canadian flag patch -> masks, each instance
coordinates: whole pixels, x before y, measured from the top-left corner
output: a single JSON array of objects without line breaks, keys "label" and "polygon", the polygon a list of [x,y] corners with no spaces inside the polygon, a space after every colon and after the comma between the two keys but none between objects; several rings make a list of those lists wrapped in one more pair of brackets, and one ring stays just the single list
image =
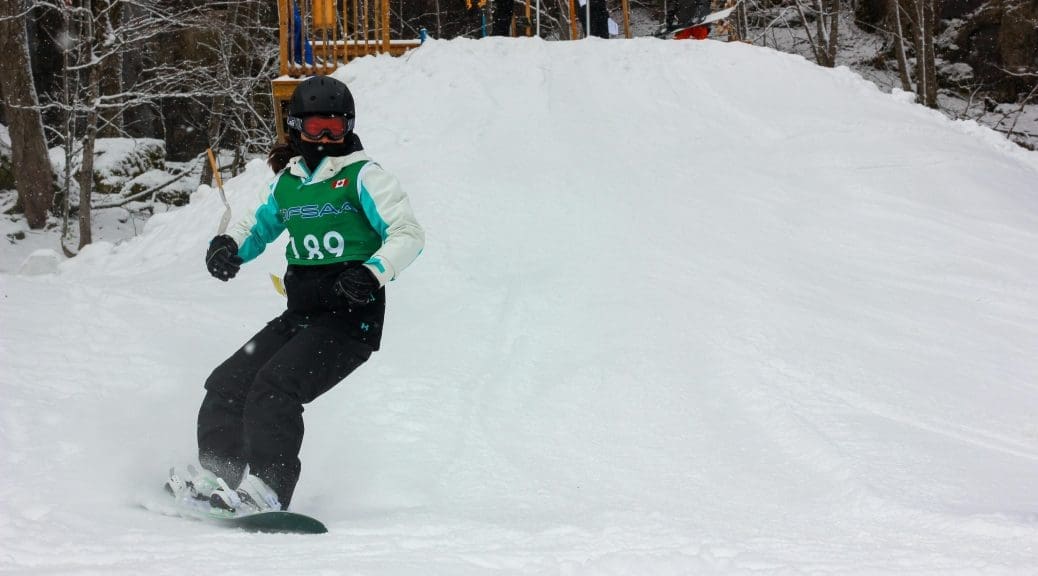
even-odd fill
[{"label": "canadian flag patch", "polygon": [[349,179],[344,178],[344,179],[337,180],[333,185],[333,188],[336,189],[344,187],[349,184]]}]

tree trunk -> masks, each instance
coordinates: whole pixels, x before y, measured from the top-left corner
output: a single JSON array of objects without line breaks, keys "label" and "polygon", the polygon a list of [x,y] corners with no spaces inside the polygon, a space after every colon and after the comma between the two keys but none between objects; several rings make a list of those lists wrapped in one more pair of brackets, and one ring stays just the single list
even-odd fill
[{"label": "tree trunk", "polygon": [[924,101],[926,92],[926,82],[928,78],[926,71],[927,62],[925,58],[924,33],[923,21],[925,20],[924,13],[923,4],[925,0],[909,0],[911,7],[914,50],[916,58],[915,68],[916,86],[916,93],[921,104]]},{"label": "tree trunk", "polygon": [[839,30],[839,18],[842,7],[841,0],[829,0],[828,2],[830,13],[829,12],[830,24],[830,41],[828,48],[827,61],[831,67],[835,66],[836,58],[838,50]]},{"label": "tree trunk", "polygon": [[937,90],[935,44],[937,16],[939,0],[920,0],[924,5],[924,41],[927,79],[926,84],[927,88],[924,101],[925,105],[937,109]]},{"label": "tree trunk", "polygon": [[[95,61],[95,51],[101,43],[94,35],[103,33],[96,22],[90,21],[84,34],[82,52],[85,58],[90,64],[88,69],[87,92],[85,103],[86,112],[85,125],[85,134],[83,138],[82,155],[79,178],[80,195],[79,206],[79,249],[92,243],[91,218],[92,206],[93,170],[95,145],[98,132],[99,110],[99,100],[102,65]],[[84,2],[87,14],[93,14],[90,0]]]},{"label": "tree trunk", "polygon": [[53,171],[49,161],[43,124],[38,105],[38,99],[33,82],[24,15],[24,2],[16,0],[4,0],[0,5],[0,90],[3,94],[11,141],[15,186],[30,229],[39,229],[45,227],[48,211],[54,199]]},{"label": "tree trunk", "polygon": [[88,110],[86,118],[86,133],[83,140],[82,159],[79,177],[80,196],[79,205],[79,248],[81,249],[92,242],[91,222],[94,153],[99,117],[97,103],[100,80],[100,66],[95,65],[90,68],[89,74],[87,102]]},{"label": "tree trunk", "polygon": [[935,32],[937,5],[938,0],[915,0],[912,11],[916,59],[916,92],[920,102],[929,107],[937,108],[937,94],[935,60]]},{"label": "tree trunk", "polygon": [[[106,95],[121,94],[124,88],[123,73],[123,49],[106,55],[101,65],[103,69],[101,77],[101,93]],[[100,111],[101,124],[99,131],[100,137],[119,137],[125,135],[123,107],[115,106]],[[100,6],[101,10],[95,17],[95,30],[118,30],[122,24],[122,2],[110,2]],[[96,48],[102,51],[108,52],[110,48],[102,44],[104,38],[98,38]]]},{"label": "tree trunk", "polygon": [[914,92],[909,73],[908,64],[904,46],[905,34],[901,16],[902,9],[901,0],[889,0],[890,4],[888,14],[892,22],[892,29],[893,39],[895,43],[895,54],[897,59],[900,79],[903,90],[907,92]]},{"label": "tree trunk", "polygon": [[[824,65],[822,53],[821,44],[824,40],[820,37],[816,40],[812,35],[802,0],[796,0],[797,9],[807,37],[808,43],[816,60],[819,65]],[[820,34],[822,30],[820,22],[817,27]],[[819,22],[821,17],[819,14]]]},{"label": "tree trunk", "polygon": [[832,43],[827,25],[829,18],[826,10],[828,6],[828,2],[821,0],[817,0],[818,13],[816,19],[816,30],[817,44],[815,48],[815,54],[817,63],[822,66],[827,67],[833,67],[833,63],[828,60],[829,47]]},{"label": "tree trunk", "polygon": [[[62,43],[63,65],[61,69],[61,79],[62,83],[61,96],[65,115],[63,119],[64,165],[62,181],[62,226],[61,243],[62,249],[66,256],[71,257],[76,254],[68,249],[65,242],[69,235],[70,228],[69,221],[71,206],[71,198],[74,157],[73,143],[75,139],[75,129],[76,119],[72,104],[73,100],[71,84],[71,79],[73,63],[72,54],[69,43]],[[62,11],[63,23],[62,33],[67,37],[74,37],[78,34],[78,30],[74,29],[75,23],[70,14],[70,6],[66,5]]]}]

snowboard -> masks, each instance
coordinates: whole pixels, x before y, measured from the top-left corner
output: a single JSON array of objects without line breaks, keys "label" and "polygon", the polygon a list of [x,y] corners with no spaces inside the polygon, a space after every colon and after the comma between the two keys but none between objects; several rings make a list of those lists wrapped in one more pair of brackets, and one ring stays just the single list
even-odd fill
[{"label": "snowboard", "polygon": [[287,511],[275,511],[248,513],[239,513],[213,508],[206,501],[194,500],[190,498],[177,499],[165,494],[164,502],[142,501],[142,507],[169,516],[175,516],[195,520],[222,527],[256,533],[309,534],[321,534],[329,532],[321,521],[303,514]]},{"label": "snowboard", "polygon": [[248,514],[240,514],[213,520],[218,524],[231,528],[239,529],[247,532],[264,533],[319,534],[327,533],[328,531],[324,524],[318,520],[309,516],[289,511],[271,511]]},{"label": "snowboard", "polygon": [[663,24],[656,34],[657,37],[672,39],[678,36],[683,36],[682,33],[699,26],[704,26],[728,18],[734,11],[738,5],[737,3],[728,8],[715,12],[706,15],[689,22],[681,24],[675,27],[669,27]]}]

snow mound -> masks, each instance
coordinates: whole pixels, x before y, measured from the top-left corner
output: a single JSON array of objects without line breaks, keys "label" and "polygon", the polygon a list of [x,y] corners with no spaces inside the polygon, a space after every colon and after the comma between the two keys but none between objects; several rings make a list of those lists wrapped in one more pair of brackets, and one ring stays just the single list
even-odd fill
[{"label": "snow mound", "polygon": [[[0,481],[0,568],[17,571],[184,574],[222,570],[253,574],[307,573],[712,574],[1027,574],[1035,564],[1038,457],[1038,291],[1038,157],[973,124],[957,122],[876,89],[846,69],[824,70],[790,55],[738,44],[652,40],[559,42],[488,39],[431,42],[402,58],[360,58],[335,74],[350,84],[358,104],[358,132],[372,156],[400,178],[429,237],[425,253],[391,286],[384,349],[345,382],[308,407],[303,476],[292,507],[325,520],[331,531],[323,540],[244,536],[148,514],[137,505],[170,465],[192,458],[195,413],[207,373],[283,307],[265,275],[283,269],[283,244],[272,247],[226,285],[206,276],[202,255],[223,210],[215,192],[203,186],[186,207],[152,219],[139,239],[85,250],[51,276],[0,276],[3,477]],[[273,176],[261,162],[224,185],[237,216]]]}]

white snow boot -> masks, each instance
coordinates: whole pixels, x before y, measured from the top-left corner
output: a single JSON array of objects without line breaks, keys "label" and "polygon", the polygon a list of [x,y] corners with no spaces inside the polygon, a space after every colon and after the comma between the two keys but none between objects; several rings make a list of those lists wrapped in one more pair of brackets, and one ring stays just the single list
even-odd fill
[{"label": "white snow boot", "polygon": [[170,468],[170,474],[165,484],[165,490],[177,499],[188,497],[199,500],[209,500],[212,493],[215,489],[219,488],[218,479],[213,473],[203,468],[199,469],[192,465],[188,465],[185,469],[178,470],[174,468]]},{"label": "white snow boot", "polygon": [[217,479],[220,487],[213,491],[210,497],[210,504],[213,508],[217,508],[239,513],[252,513],[282,510],[277,493],[259,478],[249,473],[236,490],[232,490],[222,479]]}]

